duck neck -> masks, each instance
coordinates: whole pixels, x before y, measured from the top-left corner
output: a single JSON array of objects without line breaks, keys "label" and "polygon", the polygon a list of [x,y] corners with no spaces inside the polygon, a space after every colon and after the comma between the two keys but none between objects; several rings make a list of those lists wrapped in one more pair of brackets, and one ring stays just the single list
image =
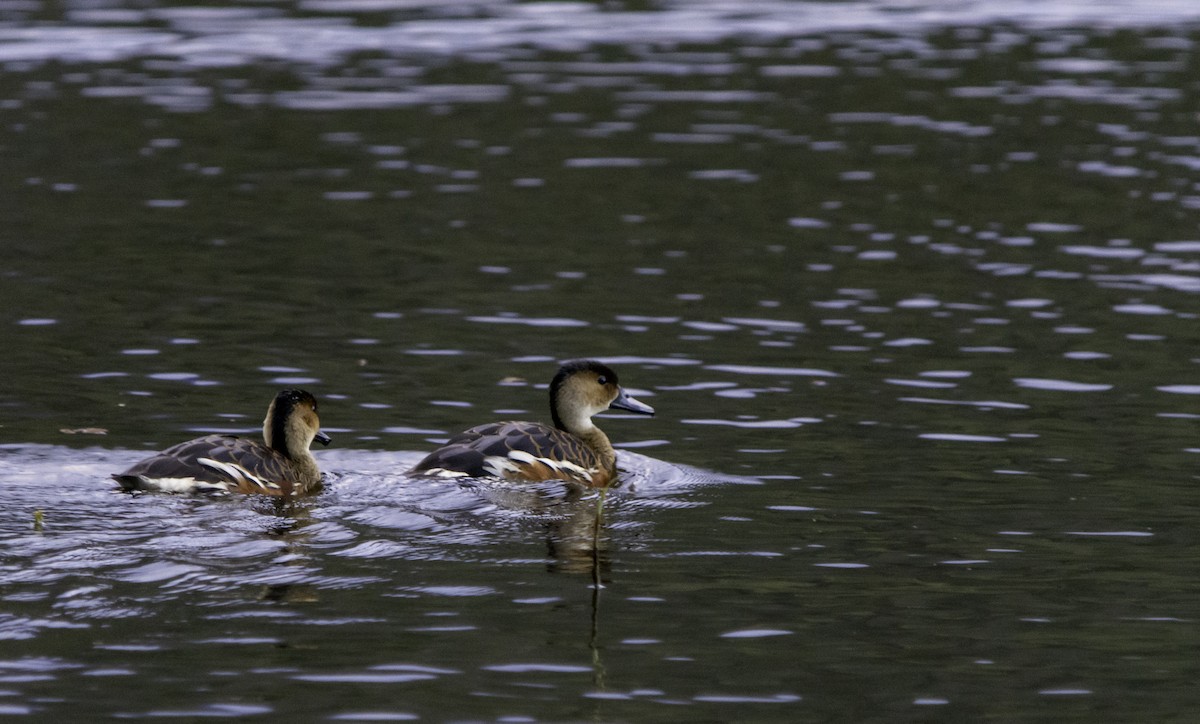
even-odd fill
[{"label": "duck neck", "polygon": [[597,455],[603,468],[611,473],[615,471],[616,465],[616,456],[615,451],[607,435],[598,427],[591,425],[589,430],[582,432],[575,432],[576,436],[582,439]]},{"label": "duck neck", "polygon": [[309,451],[305,450],[302,454],[295,454],[290,457],[295,465],[300,483],[305,491],[313,489],[319,486],[321,482],[321,474],[315,459]]},{"label": "duck neck", "polygon": [[297,478],[297,482],[302,489],[296,492],[306,492],[321,486],[321,474],[316,461],[309,448],[311,441],[307,436],[299,434],[288,438],[289,450],[283,453],[293,463]]},{"label": "duck neck", "polygon": [[556,427],[582,440],[598,457],[603,468],[611,472],[615,470],[616,459],[615,452],[607,435],[598,427],[592,423],[590,417],[584,416],[578,419],[563,418],[555,411],[554,420]]}]

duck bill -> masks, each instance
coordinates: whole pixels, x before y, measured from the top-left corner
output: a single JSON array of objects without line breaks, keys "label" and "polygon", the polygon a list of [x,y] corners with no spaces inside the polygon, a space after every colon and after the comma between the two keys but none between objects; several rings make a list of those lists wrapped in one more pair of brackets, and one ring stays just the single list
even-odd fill
[{"label": "duck bill", "polygon": [[314,437],[314,440],[318,442],[323,446],[327,446],[331,443],[332,439],[330,436],[322,431],[318,431]]},{"label": "duck bill", "polygon": [[621,409],[640,414],[649,415],[654,415],[655,410],[651,407],[631,397],[624,389],[620,389],[618,395],[610,404],[610,408]]}]

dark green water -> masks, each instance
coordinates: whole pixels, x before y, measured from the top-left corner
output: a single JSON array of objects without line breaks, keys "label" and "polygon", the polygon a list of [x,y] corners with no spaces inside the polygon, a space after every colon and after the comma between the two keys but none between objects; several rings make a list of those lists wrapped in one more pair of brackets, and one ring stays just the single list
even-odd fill
[{"label": "dark green water", "polygon": [[[1200,12],[1172,3],[1017,3],[1001,11],[842,4],[331,3],[314,1],[228,8],[146,3],[0,5],[0,592],[0,713],[61,720],[219,716],[374,721],[1189,721],[1197,705],[1200,356],[1200,134],[1197,130]],[[605,358],[657,417],[603,416],[627,472],[593,538],[597,496],[552,483],[524,488],[408,480],[400,473],[449,433],[489,419],[547,417],[544,387],[560,359]],[[330,481],[322,495],[292,503],[116,494],[106,477],[144,454],[208,430],[254,432],[275,390],[298,384],[316,393],[333,446],[316,454]]]}]

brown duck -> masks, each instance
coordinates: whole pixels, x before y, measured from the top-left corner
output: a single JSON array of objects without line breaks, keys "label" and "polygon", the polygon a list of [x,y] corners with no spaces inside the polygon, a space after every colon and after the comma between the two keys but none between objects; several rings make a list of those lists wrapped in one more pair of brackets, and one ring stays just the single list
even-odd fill
[{"label": "brown duck", "polygon": [[518,481],[566,479],[597,487],[607,486],[616,476],[616,454],[608,438],[590,419],[611,407],[653,416],[653,408],[632,398],[620,387],[616,373],[604,364],[591,360],[574,360],[563,364],[551,382],[549,390],[553,427],[534,422],[511,421],[491,423],[471,428],[454,436],[442,447],[432,452],[409,472],[415,474],[443,477],[478,477],[491,476]]},{"label": "brown duck", "polygon": [[231,435],[215,434],[180,443],[138,463],[122,473],[111,476],[127,491],[240,493],[280,496],[304,494],[320,489],[321,474],[309,448],[314,439],[326,446],[331,440],[320,428],[316,399],[308,392],[297,388],[280,391],[269,406],[263,425],[263,442]]}]

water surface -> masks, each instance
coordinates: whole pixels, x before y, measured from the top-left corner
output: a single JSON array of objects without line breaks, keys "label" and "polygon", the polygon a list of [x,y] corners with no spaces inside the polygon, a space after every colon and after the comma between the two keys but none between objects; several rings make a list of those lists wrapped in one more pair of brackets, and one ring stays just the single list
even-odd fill
[{"label": "water surface", "polygon": [[[1195,708],[1197,442],[1200,136],[1195,130],[1197,11],[1190,3],[754,3],[441,3],[315,1],[238,7],[72,3],[0,6],[0,285],[4,294],[0,541],[0,713],[66,717],[304,716],[329,720],[687,721],[728,719],[802,721],[1186,719]],[[494,418],[547,419],[545,387],[559,360],[583,355],[607,360],[657,417],[603,416],[627,474],[605,498],[554,483],[526,487],[408,480],[400,473],[453,431]],[[330,479],[320,496],[289,502],[118,494],[106,477],[150,451],[211,430],[255,434],[268,401],[284,385],[313,390],[335,445],[316,454]]]}]

